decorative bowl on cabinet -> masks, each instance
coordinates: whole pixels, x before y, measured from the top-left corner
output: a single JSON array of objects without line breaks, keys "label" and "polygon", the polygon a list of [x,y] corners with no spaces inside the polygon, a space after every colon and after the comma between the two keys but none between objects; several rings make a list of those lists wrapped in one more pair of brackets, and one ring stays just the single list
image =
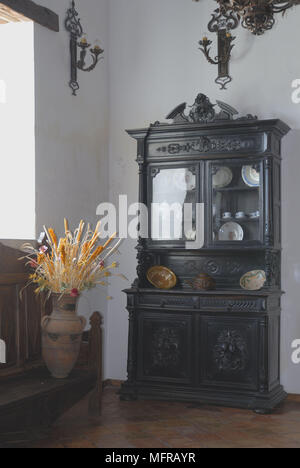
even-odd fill
[{"label": "decorative bowl on cabinet", "polygon": [[151,268],[150,268],[147,273],[147,278],[148,280],[155,288],[160,289],[164,289],[166,290],[171,289],[175,287],[177,283],[177,278],[173,271],[163,266],[155,266]]},{"label": "decorative bowl on cabinet", "polygon": [[211,290],[215,289],[216,285],[215,281],[212,277],[205,273],[200,273],[198,276],[191,281],[187,281],[188,284],[192,286],[193,289],[198,290]]},{"label": "decorative bowl on cabinet", "polygon": [[266,275],[265,271],[261,270],[255,270],[248,272],[241,278],[240,283],[241,287],[246,290],[254,291],[262,289],[266,281]]}]

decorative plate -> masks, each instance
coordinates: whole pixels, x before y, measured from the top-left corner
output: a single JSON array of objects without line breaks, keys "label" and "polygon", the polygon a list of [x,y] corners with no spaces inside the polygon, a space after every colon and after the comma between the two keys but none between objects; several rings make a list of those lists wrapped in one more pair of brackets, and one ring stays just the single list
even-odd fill
[{"label": "decorative plate", "polygon": [[260,174],[253,166],[249,165],[245,166],[243,166],[242,171],[242,177],[246,185],[250,186],[251,187],[259,187],[260,185]]},{"label": "decorative plate", "polygon": [[169,269],[165,267],[161,266],[155,266],[151,268],[150,268],[147,273],[147,278],[150,283],[155,287],[158,289],[164,289],[166,290],[171,289],[175,287],[177,283],[177,278],[175,274]]},{"label": "decorative plate", "polygon": [[234,222],[230,222],[226,223],[220,228],[219,233],[219,240],[222,241],[242,241],[244,237],[244,232],[242,228],[238,223]]},{"label": "decorative plate", "polygon": [[190,191],[195,189],[196,187],[196,176],[189,170],[182,170],[184,171],[176,172],[174,175],[174,183],[177,187],[178,188],[183,191]]},{"label": "decorative plate", "polygon": [[230,168],[223,166],[218,168],[217,167],[217,172],[213,176],[213,187],[216,188],[223,188],[227,186],[231,183],[233,178],[233,174]]},{"label": "decorative plate", "polygon": [[266,281],[266,275],[265,271],[261,270],[254,270],[247,273],[241,278],[240,283],[241,287],[246,290],[254,291],[262,289]]}]

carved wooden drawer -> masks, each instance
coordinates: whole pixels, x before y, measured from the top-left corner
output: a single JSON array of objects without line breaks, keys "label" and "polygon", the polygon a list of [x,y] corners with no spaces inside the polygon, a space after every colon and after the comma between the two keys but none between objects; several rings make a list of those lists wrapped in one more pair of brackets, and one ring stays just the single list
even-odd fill
[{"label": "carved wooden drawer", "polygon": [[201,297],[200,300],[200,309],[210,311],[217,311],[221,310],[225,312],[261,312],[266,310],[266,300],[263,298],[243,298],[235,297],[237,298],[217,297]]},{"label": "carved wooden drawer", "polygon": [[139,296],[138,301],[139,305],[144,306],[151,307],[151,306],[155,307],[159,306],[161,308],[168,308],[191,309],[199,309],[199,298],[195,296],[177,296],[171,295],[173,296],[161,295],[152,295],[148,294],[150,295],[145,295]]}]

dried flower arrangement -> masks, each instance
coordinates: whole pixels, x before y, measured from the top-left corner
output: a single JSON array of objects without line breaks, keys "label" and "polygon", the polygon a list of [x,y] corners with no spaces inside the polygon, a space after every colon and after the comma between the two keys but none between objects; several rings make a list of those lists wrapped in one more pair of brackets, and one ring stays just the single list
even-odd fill
[{"label": "dried flower arrangement", "polygon": [[114,276],[119,276],[126,279],[122,274],[114,274],[111,272],[119,266],[116,262],[109,263],[108,260],[113,254],[117,252],[121,241],[116,239],[116,233],[107,240],[104,245],[98,245],[100,235],[99,231],[100,225],[100,221],[93,232],[90,228],[89,224],[85,230],[85,223],[81,220],[78,228],[72,233],[69,229],[68,221],[65,219],[64,223],[65,231],[65,237],[58,239],[55,231],[51,228],[44,228],[47,241],[47,245],[42,245],[38,250],[30,244],[24,244],[22,248],[27,254],[22,260],[27,259],[30,266],[34,269],[34,273],[30,277],[30,284],[34,283],[38,286],[35,291],[37,294],[45,292],[48,298],[52,293],[77,297],[85,290],[89,290],[99,285],[107,285],[107,278]]}]

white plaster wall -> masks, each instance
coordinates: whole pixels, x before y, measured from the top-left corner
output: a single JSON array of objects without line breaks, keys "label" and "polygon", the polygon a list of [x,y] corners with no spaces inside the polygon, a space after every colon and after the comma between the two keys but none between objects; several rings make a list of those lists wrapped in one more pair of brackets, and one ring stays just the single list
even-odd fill
[{"label": "white plaster wall", "polygon": [[[41,231],[44,223],[54,227],[59,233],[63,228],[63,220],[66,215],[74,228],[82,218],[95,224],[96,220],[96,207],[102,201],[107,201],[108,195],[108,69],[107,34],[108,0],[77,0],[76,4],[84,27],[91,42],[99,38],[105,50],[105,58],[92,73],[78,72],[80,87],[77,97],[73,97],[69,87],[70,73],[69,36],[63,25],[67,9],[72,2],[59,0],[39,0],[39,3],[54,10],[60,16],[60,32],[56,33],[35,24],[36,137],[36,206],[37,232]],[[99,310],[106,317],[106,298],[107,292],[104,287],[85,294],[80,304],[80,312],[87,316],[94,310]]]},{"label": "white plaster wall", "polygon": [[[283,142],[283,286],[287,293],[283,301],[282,350],[282,380],[288,392],[300,393],[300,368],[291,363],[291,341],[300,336],[299,283],[300,258],[299,245],[299,185],[300,163],[299,151],[300,139],[300,107],[291,102],[291,81],[300,77],[300,58],[297,44],[300,40],[300,8],[296,8],[288,13],[284,19],[278,16],[277,24],[273,31],[260,38],[253,37],[247,32],[239,29],[237,43],[233,55],[231,70],[234,80],[227,91],[220,91],[214,83],[217,69],[207,64],[197,47],[197,43],[207,29],[206,25],[215,6],[214,2],[206,0],[197,3],[188,0],[109,0],[109,58],[110,136],[109,169],[110,199],[115,201],[119,193],[128,194],[129,202],[137,201],[138,185],[137,166],[135,162],[136,144],[125,132],[124,128],[137,128],[163,118],[178,104],[184,102],[192,104],[197,93],[202,92],[208,95],[212,100],[221,99],[237,108],[242,114],[253,113],[262,118],[278,117],[287,122],[294,129]],[[110,294],[116,298],[108,305],[108,329],[106,354],[107,364],[107,376],[111,378],[124,379],[126,374],[128,316],[125,307],[125,295],[119,291],[125,285],[121,281],[110,288]],[[133,280],[135,276],[135,242],[128,240],[122,247],[121,270]]]},{"label": "white plaster wall", "polygon": [[[35,189],[34,185],[35,173],[34,104],[34,30],[32,21],[31,22],[17,23],[2,24],[0,28],[0,43],[5,45],[1,50],[0,73],[0,117],[1,139],[1,150],[0,169],[1,173],[0,194],[1,205],[0,212],[0,239],[32,239],[35,235]],[[24,51],[16,57],[15,51],[20,49],[21,44]]]}]

